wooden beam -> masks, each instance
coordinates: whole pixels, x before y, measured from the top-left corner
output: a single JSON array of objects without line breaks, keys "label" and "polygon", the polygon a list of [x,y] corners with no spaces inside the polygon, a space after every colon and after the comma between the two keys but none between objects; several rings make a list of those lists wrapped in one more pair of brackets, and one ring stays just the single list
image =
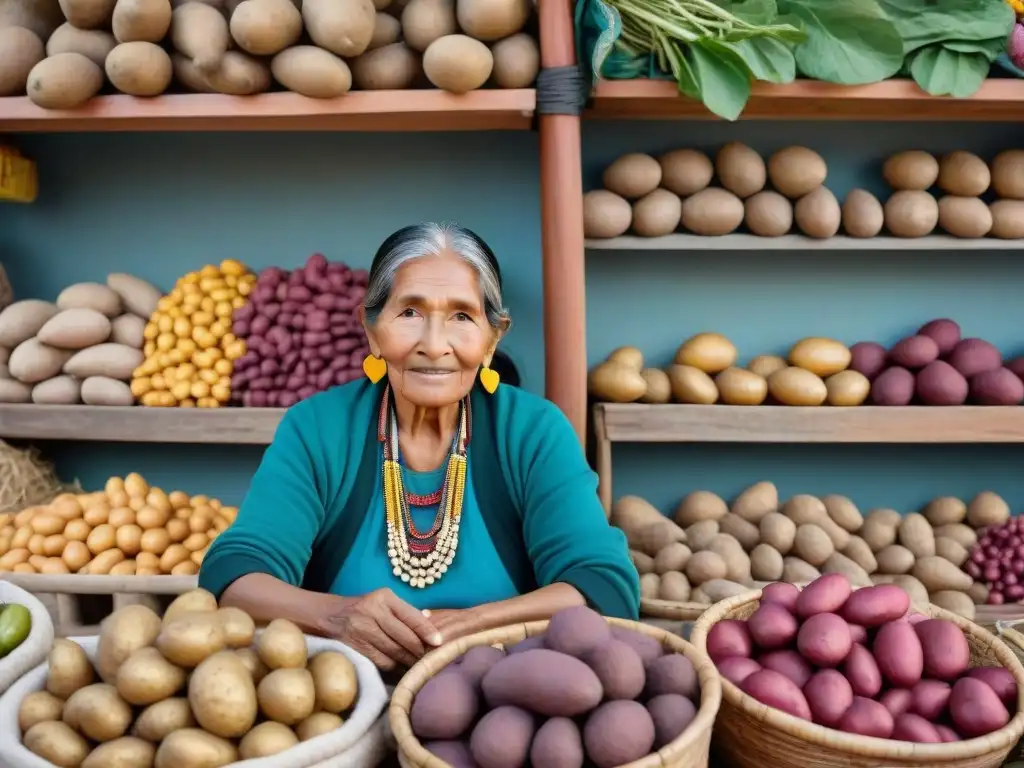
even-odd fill
[{"label": "wooden beam", "polygon": [[1024,247],[1024,241],[989,238],[963,239],[939,234],[917,238],[901,238],[885,236],[870,238],[854,238],[842,235],[824,239],[815,239],[796,234],[772,238],[740,233],[714,237],[677,233],[661,237],[640,237],[631,235],[605,239],[587,239],[586,246],[587,250],[622,251],[667,251],[671,252],[700,251],[903,251],[911,250],[930,251],[955,251],[1020,250]]}]

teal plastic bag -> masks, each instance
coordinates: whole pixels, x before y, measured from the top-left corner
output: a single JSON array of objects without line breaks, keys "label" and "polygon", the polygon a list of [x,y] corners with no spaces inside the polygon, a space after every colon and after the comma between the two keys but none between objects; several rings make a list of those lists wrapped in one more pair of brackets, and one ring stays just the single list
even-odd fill
[{"label": "teal plastic bag", "polygon": [[577,55],[582,72],[590,88],[599,79],[670,79],[669,75],[661,71],[657,66],[655,58],[649,54],[637,56],[621,48],[618,44],[622,29],[621,18],[616,10],[600,0],[577,0],[575,8],[575,27]]}]

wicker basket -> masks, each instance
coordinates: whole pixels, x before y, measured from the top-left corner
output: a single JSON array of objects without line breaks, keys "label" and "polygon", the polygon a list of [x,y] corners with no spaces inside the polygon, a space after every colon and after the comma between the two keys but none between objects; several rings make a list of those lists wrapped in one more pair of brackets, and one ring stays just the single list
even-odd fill
[{"label": "wicker basket", "polygon": [[700,617],[710,605],[690,602],[678,602],[659,599],[642,598],[640,609],[641,619],[652,618],[674,621],[693,621]]},{"label": "wicker basket", "polygon": [[[483,645],[506,646],[546,631],[548,621],[538,621],[494,629],[466,637],[437,649],[427,655],[404,676],[394,691],[389,709],[389,723],[397,743],[399,764],[404,768],[452,768],[449,764],[426,751],[412,731],[409,715],[415,696],[424,684],[470,648]],[[609,623],[634,630],[658,639],[670,652],[683,653],[694,665],[701,685],[701,700],[696,717],[683,734],[657,752],[621,768],[707,768],[712,728],[721,701],[721,686],[715,667],[704,653],[698,653],[693,646],[672,633],[640,623],[610,618]]]},{"label": "wicker basket", "polygon": [[[729,681],[722,679],[723,702],[716,726],[716,748],[737,768],[809,768],[895,768],[933,766],[948,768],[994,768],[1001,765],[1024,731],[1024,667],[1008,647],[988,632],[959,616],[930,604],[926,610],[931,616],[952,621],[964,630],[971,648],[972,664],[999,664],[1007,668],[1017,680],[1019,690],[1018,711],[1004,728],[980,738],[945,744],[921,744],[854,735],[816,725],[765,705],[744,693]],[[706,653],[707,635],[713,625],[723,619],[748,617],[759,605],[760,589],[722,601],[709,608],[695,624],[691,640],[701,653]]]},{"label": "wicker basket", "polygon": [[21,604],[29,610],[32,623],[30,633],[24,642],[0,660],[0,693],[2,693],[20,677],[45,660],[53,644],[54,628],[50,615],[45,606],[33,595],[20,587],[0,580],[0,603],[14,603]]}]

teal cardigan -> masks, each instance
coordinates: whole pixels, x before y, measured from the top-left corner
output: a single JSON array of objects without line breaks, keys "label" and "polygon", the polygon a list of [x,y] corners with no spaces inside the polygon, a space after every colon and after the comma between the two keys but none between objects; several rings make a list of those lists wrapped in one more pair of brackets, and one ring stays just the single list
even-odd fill
[{"label": "teal cardigan", "polygon": [[[520,594],[557,582],[572,584],[603,615],[636,619],[639,612],[639,577],[631,561],[624,534],[608,524],[596,493],[596,481],[570,423],[552,403],[515,387],[502,386],[491,396],[475,388],[472,395],[472,434],[467,453],[472,470],[473,488],[490,537]],[[235,580],[250,573],[266,573],[292,585],[327,593],[350,550],[366,514],[371,509],[379,466],[376,422],[384,386],[360,380],[308,398],[287,411],[257,471],[235,523],[212,543],[201,567],[199,585],[218,596]]]}]

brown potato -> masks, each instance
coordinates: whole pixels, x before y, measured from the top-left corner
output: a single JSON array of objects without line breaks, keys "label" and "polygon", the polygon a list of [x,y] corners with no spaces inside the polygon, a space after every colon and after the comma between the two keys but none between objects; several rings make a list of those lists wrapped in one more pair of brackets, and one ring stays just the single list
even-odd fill
[{"label": "brown potato", "polygon": [[203,729],[212,734],[224,738],[238,738],[249,731],[257,717],[257,692],[251,676],[237,655],[231,651],[223,651],[210,656],[200,663],[189,679],[188,688],[188,700],[196,720]]},{"label": "brown potato", "polygon": [[22,701],[18,711],[18,724],[23,734],[37,723],[61,720],[64,703],[63,700],[46,691],[36,691],[27,695]]},{"label": "brown potato", "polygon": [[25,733],[23,740],[24,746],[32,753],[57,766],[80,766],[91,749],[85,739],[63,722],[45,721],[36,724]]}]

